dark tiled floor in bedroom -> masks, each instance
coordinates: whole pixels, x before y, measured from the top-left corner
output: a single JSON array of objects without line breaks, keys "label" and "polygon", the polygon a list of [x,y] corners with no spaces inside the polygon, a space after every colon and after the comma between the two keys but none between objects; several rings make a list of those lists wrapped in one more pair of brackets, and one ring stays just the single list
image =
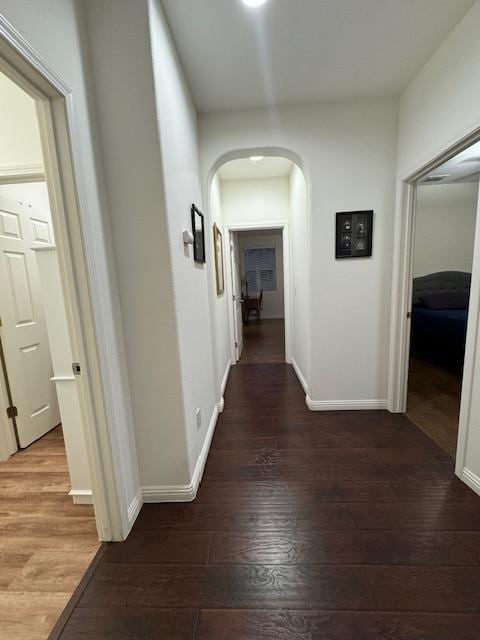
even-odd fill
[{"label": "dark tiled floor in bedroom", "polygon": [[383,412],[308,412],[301,388],[290,366],[279,364],[234,366],[226,394],[226,407],[218,423],[204,477],[196,502],[188,504],[145,505],[129,539],[123,544],[109,545],[61,635],[62,640],[165,640],[478,640],[480,634],[480,499],[454,477],[453,461],[404,417]]}]

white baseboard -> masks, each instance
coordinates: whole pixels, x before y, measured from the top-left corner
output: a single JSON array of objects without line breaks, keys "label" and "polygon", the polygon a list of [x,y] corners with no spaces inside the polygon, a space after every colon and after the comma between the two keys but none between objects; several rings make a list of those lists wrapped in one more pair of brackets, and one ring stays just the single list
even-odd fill
[{"label": "white baseboard", "polygon": [[304,390],[305,394],[309,395],[308,394],[308,386],[305,378],[302,372],[294,358],[292,356],[291,361],[291,363],[298,378]]},{"label": "white baseboard", "polygon": [[73,500],[74,504],[93,504],[93,495],[91,490],[74,490],[72,489],[69,493]]},{"label": "white baseboard", "polygon": [[464,468],[460,475],[460,479],[476,493],[480,496],[480,479],[477,475],[466,468]]},{"label": "white baseboard", "polygon": [[187,485],[159,486],[146,486],[142,487],[142,495],[144,503],[177,502],[189,502],[194,500],[202,479],[210,448],[219,414],[218,406],[215,404],[205,439],[194,470],[191,482]]},{"label": "white baseboard", "polygon": [[306,399],[306,404],[311,411],[331,411],[354,410],[386,410],[388,406],[388,400],[378,400],[374,399],[370,400],[350,400],[318,401],[312,400],[307,394]]},{"label": "white baseboard", "polygon": [[128,520],[132,527],[140,511],[143,503],[142,494],[141,490],[136,494],[128,508],[127,514]]},{"label": "white baseboard", "polygon": [[189,502],[194,500],[196,496],[196,491],[192,484],[189,485],[143,486],[142,491],[143,503],[178,502]]},{"label": "white baseboard", "polygon": [[231,360],[229,357],[226,367],[222,380],[221,385],[221,394],[222,398],[223,398],[227,384],[231,368]]},{"label": "white baseboard", "polygon": [[211,418],[206,436],[193,474],[191,483],[195,490],[195,496],[201,482],[208,456],[216,425],[218,418],[218,409],[215,405]]},{"label": "white baseboard", "polygon": [[224,395],[228,380],[231,368],[231,359],[229,358],[226,366],[224,374],[222,380],[220,389],[221,397],[220,401],[216,405],[219,414],[223,412],[225,403],[224,400]]}]

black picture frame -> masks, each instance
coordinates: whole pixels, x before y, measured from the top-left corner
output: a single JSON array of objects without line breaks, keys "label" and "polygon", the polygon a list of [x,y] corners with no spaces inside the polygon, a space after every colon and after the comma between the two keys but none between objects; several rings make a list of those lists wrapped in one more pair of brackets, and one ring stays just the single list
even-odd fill
[{"label": "black picture frame", "polygon": [[373,210],[368,210],[364,211],[336,212],[336,240],[335,255],[336,259],[371,257],[373,244]]},{"label": "black picture frame", "polygon": [[197,208],[195,204],[192,204],[191,211],[193,242],[194,261],[202,264],[206,262],[205,245],[205,227],[204,216],[201,211]]}]

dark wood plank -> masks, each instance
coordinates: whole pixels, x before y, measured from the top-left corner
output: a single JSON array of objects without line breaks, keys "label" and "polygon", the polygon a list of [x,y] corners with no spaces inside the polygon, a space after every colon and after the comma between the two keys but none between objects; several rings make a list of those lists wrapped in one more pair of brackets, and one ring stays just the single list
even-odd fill
[{"label": "dark wood plank", "polygon": [[243,325],[243,349],[240,360],[240,364],[261,363],[280,363],[285,361],[285,327],[283,319],[250,319],[247,325]]},{"label": "dark wood plank", "polygon": [[434,482],[426,480],[421,483],[412,481],[407,481],[403,480],[390,483],[391,487],[400,500],[406,502],[428,502],[434,501],[451,502],[479,502],[479,497],[471,489],[457,478],[453,477],[442,483]]},{"label": "dark wood plank", "polygon": [[112,543],[107,546],[105,553],[105,562],[114,563],[144,563],[149,564],[162,563],[185,564],[198,564],[207,562],[213,533],[205,531],[191,531],[187,533],[179,532],[172,533],[167,531],[158,532],[135,529],[123,544]]},{"label": "dark wood plank", "polygon": [[198,612],[189,610],[165,610],[149,608],[139,608],[129,607],[128,609],[92,608],[77,608],[71,617],[63,632],[62,640],[179,640],[193,640],[195,631]]},{"label": "dark wood plank", "polygon": [[236,481],[216,482],[204,481],[197,495],[196,504],[226,504],[230,502],[243,509],[253,506],[261,506],[265,507],[284,505],[300,508],[305,507],[315,508],[321,503],[332,503],[383,502],[390,503],[400,501],[389,482],[381,482],[338,480],[339,481],[299,482],[241,482]]},{"label": "dark wood plank", "polygon": [[477,567],[472,568],[444,567],[365,567],[364,570],[375,598],[378,609],[389,611],[414,611],[474,613],[480,612],[480,572]]},{"label": "dark wood plank", "polygon": [[362,568],[356,567],[288,566],[244,565],[123,565],[103,563],[97,570],[84,593],[79,605],[85,607],[121,607],[152,606],[166,608],[188,607],[193,609],[210,608],[270,608],[275,609],[302,608],[363,610],[374,608],[374,602],[367,587]]},{"label": "dark wood plank", "polygon": [[480,533],[426,532],[370,531],[302,532],[260,532],[215,532],[210,555],[210,563],[295,564],[309,564],[313,563],[341,565],[414,565],[437,566],[480,566]]},{"label": "dark wood plank", "polygon": [[238,481],[266,481],[270,482],[287,481],[298,481],[315,482],[321,480],[342,480],[346,478],[362,481],[384,481],[395,480],[400,475],[400,467],[404,471],[406,479],[412,480],[435,479],[439,482],[444,482],[451,478],[453,471],[450,465],[426,461],[424,464],[408,461],[402,463],[394,461],[385,461],[379,460],[360,462],[347,462],[340,459],[337,462],[333,459],[322,464],[317,463],[314,459],[305,459],[302,464],[291,459],[281,464],[275,464],[271,462],[247,464],[235,459],[220,458],[212,456],[207,463],[206,470],[206,477],[210,481],[227,481],[236,479]]},{"label": "dark wood plank", "polygon": [[478,630],[480,622],[480,615],[446,615],[362,612],[262,611],[216,610],[218,611],[201,611],[198,625],[197,640],[478,640]]},{"label": "dark wood plank", "polygon": [[411,355],[409,365],[407,416],[449,455],[454,459],[457,445],[461,393],[462,375],[454,374],[421,359]]},{"label": "dark wood plank", "polygon": [[169,530],[182,531],[275,530],[289,530],[311,528],[326,530],[354,529],[354,526],[347,507],[343,505],[329,504],[320,505],[314,509],[306,507],[304,509],[283,507],[273,507],[265,508],[261,506],[253,509],[242,509],[232,504],[193,504],[145,505],[142,511],[142,515],[136,526],[136,531],[146,531]]},{"label": "dark wood plank", "polygon": [[480,508],[479,501],[456,504],[452,503],[430,503],[390,504],[350,505],[349,509],[357,529],[378,530],[418,530],[441,531],[480,531]]}]

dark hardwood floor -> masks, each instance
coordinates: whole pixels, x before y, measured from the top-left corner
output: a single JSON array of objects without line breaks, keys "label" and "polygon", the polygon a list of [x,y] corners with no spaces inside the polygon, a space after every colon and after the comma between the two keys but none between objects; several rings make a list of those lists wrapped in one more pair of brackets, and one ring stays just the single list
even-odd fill
[{"label": "dark hardwood floor", "polygon": [[266,363],[285,363],[285,327],[283,319],[266,319],[258,320],[254,317],[243,328],[243,348],[239,364]]},{"label": "dark hardwood floor", "polygon": [[462,377],[457,375],[411,355],[409,369],[407,408],[407,415],[415,425],[421,429],[454,459],[456,453],[460,408]]},{"label": "dark hardwood floor", "polygon": [[452,460],[405,417],[381,411],[309,413],[301,388],[290,366],[279,364],[234,366],[227,388],[225,410],[219,420],[204,478],[195,503],[145,505],[127,542],[108,546],[61,635],[62,640],[476,640],[480,639],[480,499],[455,477]]}]

